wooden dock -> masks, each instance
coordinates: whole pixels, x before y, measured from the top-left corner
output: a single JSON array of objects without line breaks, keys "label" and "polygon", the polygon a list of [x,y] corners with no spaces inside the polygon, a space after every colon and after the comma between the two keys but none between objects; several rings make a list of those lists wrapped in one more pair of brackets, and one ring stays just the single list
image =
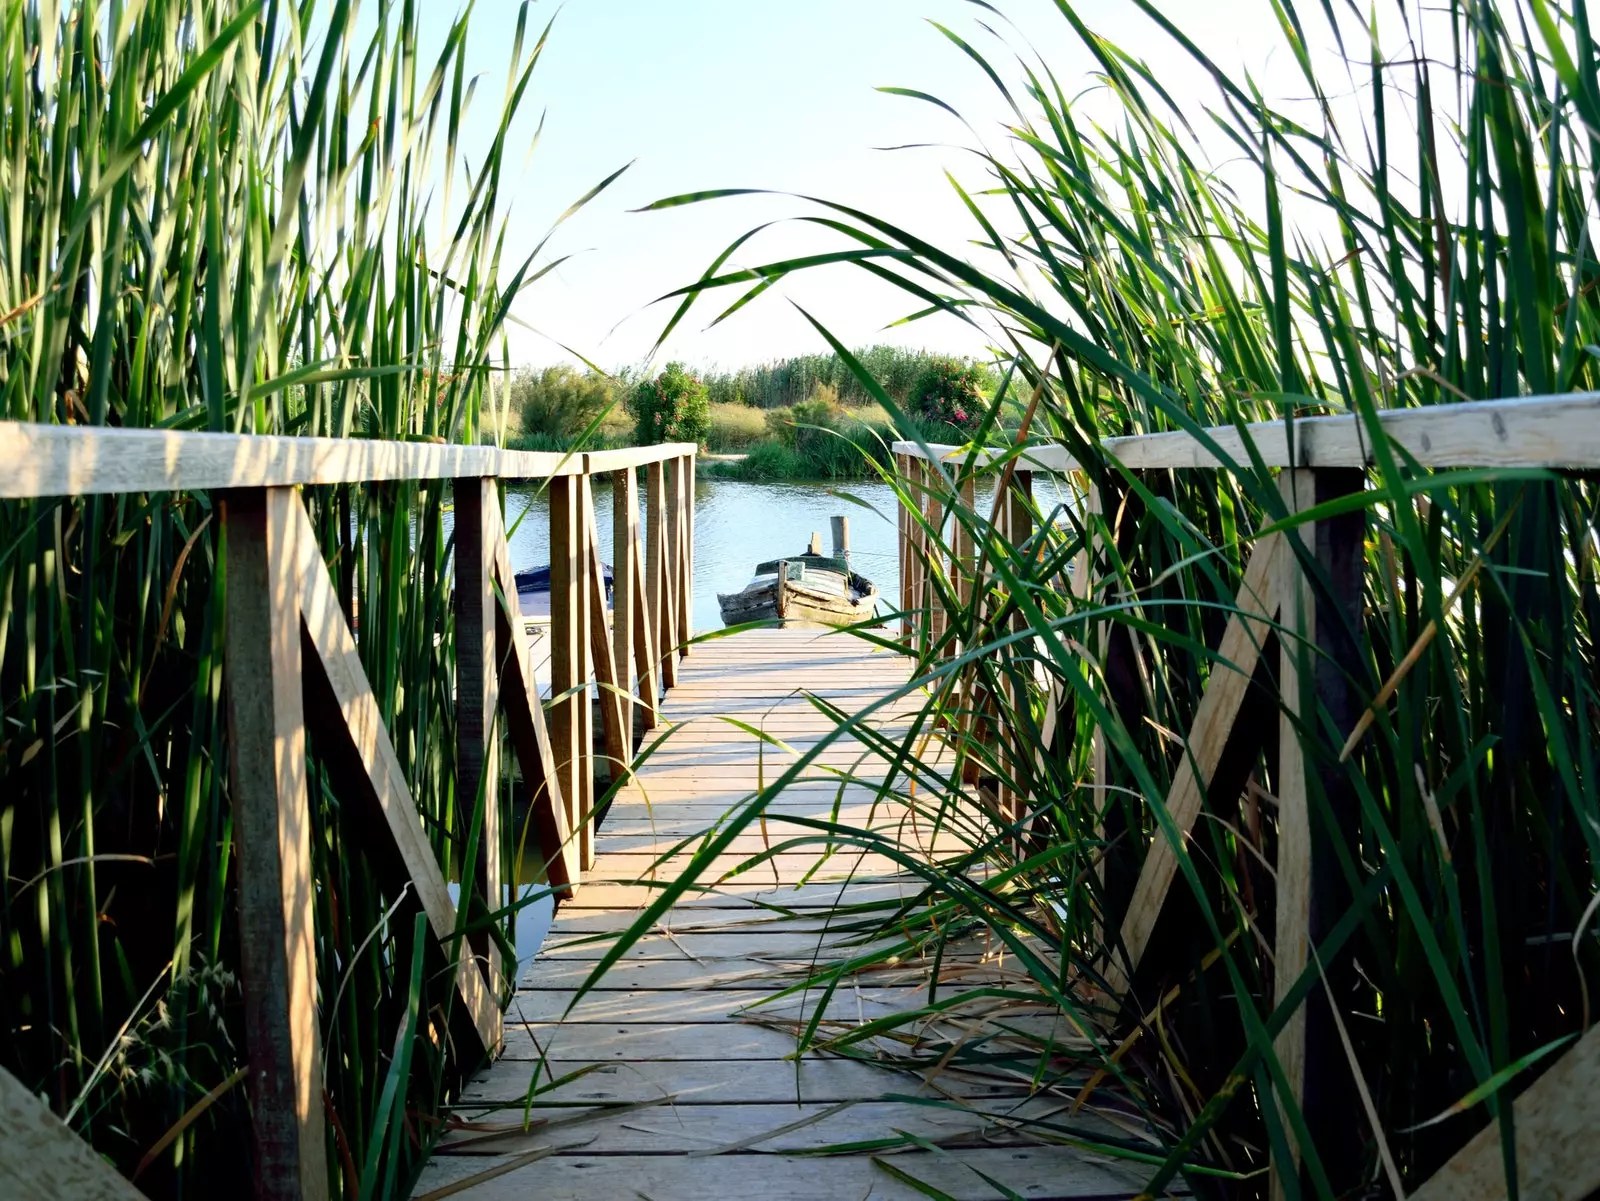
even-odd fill
[{"label": "wooden dock", "polygon": [[[855,638],[806,630],[748,632],[699,648],[682,664],[663,716],[678,727],[606,816],[597,838],[598,860],[574,899],[562,906],[544,948],[524,974],[506,1022],[505,1054],[467,1089],[462,1128],[449,1134],[422,1175],[414,1197],[681,1201],[753,1197],[769,1201],[920,1197],[867,1152],[821,1156],[804,1152],[907,1132],[940,1142],[965,1134],[989,1136],[938,1156],[918,1149],[879,1158],[962,1199],[1000,1197],[979,1171],[1027,1197],[1132,1197],[1139,1178],[1127,1168],[1074,1148],[1033,1145],[1007,1129],[1002,1114],[1018,1102],[1007,1097],[996,1120],[926,1102],[943,1099],[913,1074],[853,1059],[794,1054],[797,1040],[783,1023],[811,1012],[800,994],[774,1007],[758,1004],[803,975],[813,959],[842,954],[829,914],[840,903],[918,891],[914,880],[892,874],[893,864],[840,855],[818,867],[819,850],[786,853],[707,892],[688,895],[568,1013],[575,992],[610,945],[607,935],[632,925],[658,882],[674,879],[676,867],[655,860],[716,823],[731,807],[782,772],[794,759],[722,719],[747,721],[803,751],[832,726],[803,695],[809,691],[855,711],[906,680],[909,661]],[[769,810],[765,837],[774,843],[804,832],[784,819],[828,815],[841,794],[827,766],[866,775],[860,742],[830,746],[812,780],[789,787]],[[868,988],[840,989],[829,1010],[856,1020],[917,1006],[929,974],[924,964],[907,964]],[[905,811],[871,806],[872,789],[854,783],[845,788],[840,819],[881,826],[902,822]],[[702,880],[709,882],[762,849],[763,835],[752,827]],[[914,707],[909,702],[881,713],[877,727],[891,729]],[[776,920],[763,903],[792,908],[797,916]]]}]

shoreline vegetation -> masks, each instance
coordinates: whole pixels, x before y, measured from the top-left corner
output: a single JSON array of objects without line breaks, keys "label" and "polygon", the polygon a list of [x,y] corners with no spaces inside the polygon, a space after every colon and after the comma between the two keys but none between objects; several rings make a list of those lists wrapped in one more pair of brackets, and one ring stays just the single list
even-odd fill
[{"label": "shoreline vegetation", "polygon": [[[674,362],[657,377],[640,377],[632,370],[610,375],[563,366],[517,372],[511,383],[509,411],[517,424],[504,438],[508,448],[563,452],[635,446],[667,437],[664,431],[644,428],[660,407],[663,385],[673,393],[672,436],[694,439],[711,455],[743,456],[737,460],[705,460],[705,475],[754,482],[868,479],[888,470],[894,440],[964,443],[992,400],[1000,378],[993,370],[970,360],[886,346],[871,346],[852,353],[857,364],[876,364],[883,393],[901,412],[898,421],[838,353],[801,356],[732,371],[710,370],[696,374]],[[1007,405],[1000,424],[1015,429],[1019,414]]]}]

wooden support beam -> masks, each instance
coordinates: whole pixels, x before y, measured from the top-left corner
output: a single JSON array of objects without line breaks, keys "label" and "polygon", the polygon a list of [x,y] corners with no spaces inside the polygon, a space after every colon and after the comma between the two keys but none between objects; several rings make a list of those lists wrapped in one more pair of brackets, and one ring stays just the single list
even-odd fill
[{"label": "wooden support beam", "polygon": [[[1547,1198],[1553,1201],[1582,1201],[1600,1192],[1600,1103],[1600,1028],[1592,1028],[1535,1081],[1508,1103],[1515,1132],[1518,1195],[1524,1198]],[[1412,1195],[1410,1201],[1497,1201],[1508,1196],[1500,1123],[1490,1122]]]},{"label": "wooden support beam", "polygon": [[686,658],[690,651],[689,640],[694,636],[694,571],[696,455],[692,452],[684,457],[683,544],[684,550],[682,580],[683,595],[681,604],[683,637],[685,641],[682,653]]},{"label": "wooden support beam", "polygon": [[[1313,594],[1298,553],[1284,553],[1280,558],[1278,592],[1281,604],[1279,757],[1276,790],[1278,801],[1275,944],[1274,949],[1275,995],[1281,996],[1295,983],[1307,964],[1310,921],[1311,845],[1305,758],[1298,729],[1307,717],[1315,722],[1315,705],[1301,705],[1314,669],[1312,654],[1316,636]],[[1287,1079],[1293,1104],[1298,1108],[1303,1098],[1306,1009],[1302,1005],[1291,1015],[1274,1040],[1274,1049]],[[1279,475],[1279,490],[1291,515],[1315,504],[1315,472],[1288,468]],[[1281,1164],[1272,1163],[1269,1194],[1273,1201],[1287,1197]],[[1314,526],[1307,524],[1287,533],[1309,552],[1315,549]],[[1298,1164],[1292,1131],[1287,1133]]]},{"label": "wooden support beam", "polygon": [[[1185,744],[1186,752],[1165,802],[1178,836],[1185,839],[1197,816],[1271,629],[1270,624],[1278,609],[1279,557],[1284,551],[1282,535],[1271,534],[1257,542],[1236,601],[1237,612],[1230,618]],[[1120,992],[1136,970],[1163,906],[1178,866],[1176,849],[1159,827],[1149,847],[1120,936],[1126,964],[1113,960],[1107,970],[1107,982],[1114,992]]]},{"label": "wooden support beam", "polygon": [[[1296,707],[1302,718],[1289,746],[1341,745],[1366,705],[1358,682],[1369,678],[1360,642],[1365,572],[1366,509],[1360,508],[1317,521],[1306,536],[1315,566],[1314,579],[1301,578],[1312,605],[1305,624],[1315,649],[1301,662]],[[1369,1138],[1360,1098],[1332,1011],[1332,998],[1353,998],[1363,986],[1349,948],[1321,963],[1323,983],[1311,990],[1303,1006],[1303,1050],[1300,1054],[1301,1112],[1335,1194],[1345,1195],[1358,1188]],[[1352,858],[1359,854],[1359,801],[1345,767],[1324,757],[1313,775],[1301,759],[1299,783],[1304,792],[1305,830],[1300,847],[1291,842],[1291,854],[1305,854],[1303,865],[1290,864],[1288,874],[1303,873],[1283,898],[1285,866],[1277,868],[1280,893],[1279,941],[1301,921],[1305,943],[1320,946],[1353,902],[1338,850],[1340,843]],[[1358,469],[1319,469],[1306,475],[1298,472],[1288,484],[1299,508],[1324,504],[1364,490],[1367,473]],[[1286,558],[1294,552],[1285,541]]]},{"label": "wooden support beam", "polygon": [[660,686],[668,688],[675,686],[677,680],[674,623],[671,616],[675,611],[669,542],[668,497],[668,478],[663,463],[649,464],[646,483],[646,553],[648,609],[652,634],[652,642],[660,672]]},{"label": "wooden support beam", "polygon": [[[493,1054],[501,1043],[501,1014],[494,983],[487,985],[469,944],[456,942],[457,911],[392,744],[304,508],[295,497],[291,517],[299,553],[299,620],[304,635],[305,695],[318,719],[315,726],[319,754],[329,771],[341,801],[359,813],[370,837],[366,849],[386,892],[397,898],[406,886],[427,917],[432,936],[445,950],[445,960],[454,964],[455,985],[467,1022],[483,1049]],[[319,1096],[316,1119],[322,1123]]]},{"label": "wooden support beam", "polygon": [[144,1195],[115,1171],[94,1149],[61,1121],[44,1102],[33,1095],[10,1073],[0,1068],[0,1195],[12,1201],[58,1201],[65,1197],[78,1201],[145,1201]]},{"label": "wooden support beam", "polygon": [[927,633],[925,643],[929,650],[944,636],[948,622],[946,609],[939,599],[934,578],[943,572],[948,581],[946,543],[946,520],[942,492],[944,481],[936,464],[924,463],[926,486],[923,497],[924,513],[928,530],[924,568],[923,608],[927,616]]},{"label": "wooden support beam", "polygon": [[582,488],[572,479],[554,479],[550,484],[551,619],[550,623],[552,700],[550,730],[556,777],[567,808],[567,823],[576,841],[578,861],[586,869],[592,861],[593,831],[584,802],[583,780],[590,750],[582,744],[583,710],[587,705],[587,668],[586,607],[581,590],[585,572]]},{"label": "wooden support beam", "polygon": [[[473,885],[491,914],[504,907],[499,749],[494,722],[499,706],[497,666],[497,615],[491,580],[493,535],[490,514],[498,515],[500,500],[495,479],[458,479],[454,485],[454,563],[455,567],[457,800],[467,813],[480,794],[485,799]],[[473,938],[473,947],[485,966],[491,990],[498,994],[504,987],[499,943],[485,931]]]},{"label": "wooden support beam", "polygon": [[[584,591],[588,599],[590,640],[606,755],[610,764],[609,777],[613,785],[626,775],[632,761],[631,726],[624,710],[621,672],[614,656],[608,621],[604,567],[600,552],[596,517],[591,495],[587,508],[587,547],[588,571]],[[587,487],[590,476],[581,477]]]},{"label": "wooden support beam", "polygon": [[493,525],[487,534],[498,598],[496,630],[499,688],[510,744],[519,764],[528,798],[537,846],[550,885],[568,893],[580,883],[582,870],[556,765],[556,759],[524,633],[524,625],[500,511],[497,506],[486,513],[486,525]]},{"label": "wooden support beam", "polygon": [[688,639],[691,635],[691,583],[689,577],[689,490],[690,461],[686,456],[668,460],[669,570],[673,585],[673,604],[669,620],[674,633],[670,645],[678,649],[677,658],[688,657]]},{"label": "wooden support beam", "polygon": [[310,813],[305,773],[306,739],[302,692],[297,498],[290,488],[230,492],[223,501],[226,581],[225,639],[230,785],[237,859],[241,978],[244,996],[257,1199],[315,1199],[328,1197],[326,1133],[321,1091],[322,1059],[316,1009],[315,897],[310,848]]},{"label": "wooden support beam", "polygon": [[639,535],[639,495],[636,470],[629,467],[613,473],[613,562],[612,651],[621,697],[619,701],[630,754],[634,750],[635,706],[635,641],[641,590],[637,543]]},{"label": "wooden support beam", "polygon": [[636,526],[628,553],[633,565],[632,571],[634,636],[633,646],[638,682],[637,694],[641,708],[640,727],[646,734],[660,723],[659,657],[655,651],[658,626],[654,618],[642,537]]}]

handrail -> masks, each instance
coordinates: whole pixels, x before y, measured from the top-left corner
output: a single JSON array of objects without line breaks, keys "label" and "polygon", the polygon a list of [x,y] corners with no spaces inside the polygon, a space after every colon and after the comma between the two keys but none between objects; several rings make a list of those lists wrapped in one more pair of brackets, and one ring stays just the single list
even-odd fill
[{"label": "handrail", "polygon": [[[1271,926],[1274,993],[1283,997],[1308,966],[1308,949],[1323,945],[1334,917],[1311,901],[1344,871],[1326,822],[1354,846],[1353,805],[1322,799],[1323,821],[1313,822],[1313,780],[1325,761],[1309,749],[1302,707],[1315,697],[1316,713],[1338,739],[1349,737],[1366,700],[1353,691],[1366,667],[1343,631],[1361,628],[1369,511],[1348,501],[1364,488],[1374,458],[1371,426],[1353,414],[1104,439],[1094,447],[1129,471],[1278,469],[1277,490],[1291,515],[1321,507],[1321,517],[1250,539],[1242,585],[1213,649],[1215,657],[1187,731],[1177,732],[1184,753],[1162,802],[1166,814],[1143,847],[1102,827],[1105,860],[1131,869],[1137,877],[1123,912],[1104,914],[1107,953],[1100,977],[1113,995],[1128,990],[1178,877],[1178,844],[1192,836],[1224,756],[1248,742],[1253,754],[1271,752],[1271,727],[1277,725],[1273,802],[1278,814],[1275,911]],[[952,629],[942,602],[952,595],[963,608],[991,556],[1022,548],[1040,562],[1035,538],[1081,540],[1056,586],[1085,600],[1085,614],[1071,634],[1105,706],[1123,717],[1111,680],[1141,678],[1132,641],[1113,641],[1111,619],[1098,609],[1117,576],[1113,553],[1119,526],[1145,503],[1113,473],[1073,486],[1081,508],[1071,531],[1053,524],[1031,497],[1036,473],[1075,473],[1083,467],[1059,442],[1008,447],[928,446],[901,440],[892,446],[903,487],[898,491],[902,634],[908,650],[957,664],[957,704],[949,727],[994,751],[995,775],[987,781],[994,810],[1020,819],[1027,807],[1008,788],[1026,788],[1027,758],[1003,732],[1003,715],[1031,702],[1014,691],[1034,673],[1033,649],[1001,636],[1026,628],[1002,600],[982,611],[977,628]],[[1381,410],[1376,418],[1397,460],[1423,468],[1595,469],[1600,466],[1600,392]],[[1288,1016],[1273,1043],[1297,1104],[1311,1081],[1345,1069],[1344,1052],[1323,1026],[1309,1026],[1304,1005]],[[1600,1040],[1591,1034],[1543,1078],[1529,1125],[1549,1131],[1548,1113],[1580,1109],[1600,1058]],[[951,513],[974,510],[974,471],[952,477],[936,464],[957,463],[989,470],[1009,461],[992,513],[994,542]],[[1439,1174],[1438,1194],[1500,1160],[1499,1132],[1492,1126]],[[1089,734],[1087,786],[1096,812],[1108,813],[1111,780],[1106,736],[1097,727]],[[1064,684],[1052,681],[1043,700],[1041,738],[1047,749],[1058,736],[1059,714],[1073,712]],[[1258,680],[1276,691],[1281,717],[1274,723],[1249,722],[1245,700]],[[993,637],[991,655],[1012,669],[986,674],[967,652]],[[1524,1100],[1517,1098],[1519,1155],[1524,1135]],[[1323,773],[1324,796],[1341,784]],[[1313,669],[1322,659],[1338,670]]]},{"label": "handrail", "polygon": [[[1555,396],[1501,399],[1379,411],[1378,419],[1388,439],[1423,467],[1592,468],[1600,465],[1600,392]],[[1289,423],[1282,420],[1207,428],[1204,439],[1184,431],[1106,438],[1098,444],[1104,452],[1132,470],[1248,467],[1247,437],[1266,467],[1334,468],[1372,466],[1371,435],[1357,414],[1297,418],[1292,424],[1292,454]],[[913,458],[957,462],[993,460],[1008,453],[1004,448],[971,449],[947,445],[928,446],[926,453],[915,441],[896,441],[892,453]],[[1062,474],[1080,470],[1082,466],[1059,444],[1030,445],[1018,457],[1018,467]]]},{"label": "handrail", "polygon": [[490,446],[345,438],[300,437],[0,422],[0,499],[138,492],[203,491],[237,488],[483,477],[506,479],[555,478],[674,459],[695,453],[693,444],[675,443],[593,454],[505,450]]},{"label": "handrail", "polygon": [[[691,632],[694,444],[681,443],[589,453],[520,452],[481,446],[0,422],[0,499],[214,490],[225,538],[224,662],[241,954],[259,1175],[320,1182],[327,1172],[318,1095],[321,1051],[316,1018],[316,954],[306,730],[316,728],[316,754],[343,805],[360,812],[361,843],[388,894],[424,916],[434,945],[449,964],[457,997],[452,1045],[495,1053],[503,1040],[499,998],[507,983],[496,942],[484,935],[458,940],[455,908],[384,721],[299,486],[453,479],[456,796],[496,798],[484,806],[473,887],[490,913],[504,909],[498,730],[502,726],[529,796],[536,852],[552,889],[569,894],[593,863],[596,753],[590,685],[598,685],[602,734],[613,783],[631,772],[638,734],[658,724],[661,690],[672,685]],[[548,720],[528,651],[497,480],[546,480],[551,522],[550,702]],[[591,481],[596,472],[614,472],[614,611],[609,618]],[[640,522],[638,467],[645,467],[646,521]]]}]

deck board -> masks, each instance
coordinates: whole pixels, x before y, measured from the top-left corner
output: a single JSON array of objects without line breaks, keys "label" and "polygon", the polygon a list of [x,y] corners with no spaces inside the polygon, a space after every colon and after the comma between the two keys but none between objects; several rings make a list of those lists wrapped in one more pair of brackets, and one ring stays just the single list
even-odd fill
[{"label": "deck board", "polygon": [[[819,850],[789,849],[715,887],[686,895],[580,999],[578,994],[617,931],[627,928],[725,814],[817,746],[833,724],[801,695],[808,690],[853,709],[887,697],[906,680],[907,661],[852,638],[786,630],[749,632],[707,644],[686,658],[662,715],[678,726],[617,798],[598,832],[596,866],[559,913],[506,1016],[505,1054],[465,1088],[462,1115],[478,1125],[447,1137],[418,1181],[417,1198],[439,1190],[476,1201],[761,1198],[772,1201],[925,1196],[873,1162],[873,1148],[815,1159],[794,1153],[910,1132],[929,1138],[973,1137],[941,1155],[899,1150],[887,1162],[959,1199],[999,1197],[982,1172],[1027,1198],[1131,1198],[1141,1178],[1123,1164],[1070,1147],[1034,1145],[998,1120],[1019,1106],[1014,1089],[951,1071],[933,1087],[912,1073],[879,1064],[814,1054],[796,1060],[792,1027],[825,1002],[816,994],[775,995],[805,977],[810,965],[863,952],[842,905],[915,897],[923,886],[885,855],[848,849],[818,865]],[[726,872],[770,847],[808,834],[793,818],[829,818],[897,831],[900,844],[945,852],[960,844],[872,785],[883,772],[856,738],[825,749],[766,810],[765,832],[752,824],[715,859],[714,872]],[[917,1007],[925,1000],[930,967],[911,959],[874,972],[869,986],[849,984],[826,1001],[825,1020],[855,1022]],[[948,950],[944,963],[961,962],[972,985],[1005,983],[1012,968],[982,944]],[[888,703],[873,715],[872,728],[899,737],[920,706],[912,696]],[[758,725],[789,749],[762,743],[721,716]],[[1049,1025],[1055,1017],[1037,1012],[1008,1021]],[[966,1098],[965,1108],[940,1105],[945,1097]]]}]

